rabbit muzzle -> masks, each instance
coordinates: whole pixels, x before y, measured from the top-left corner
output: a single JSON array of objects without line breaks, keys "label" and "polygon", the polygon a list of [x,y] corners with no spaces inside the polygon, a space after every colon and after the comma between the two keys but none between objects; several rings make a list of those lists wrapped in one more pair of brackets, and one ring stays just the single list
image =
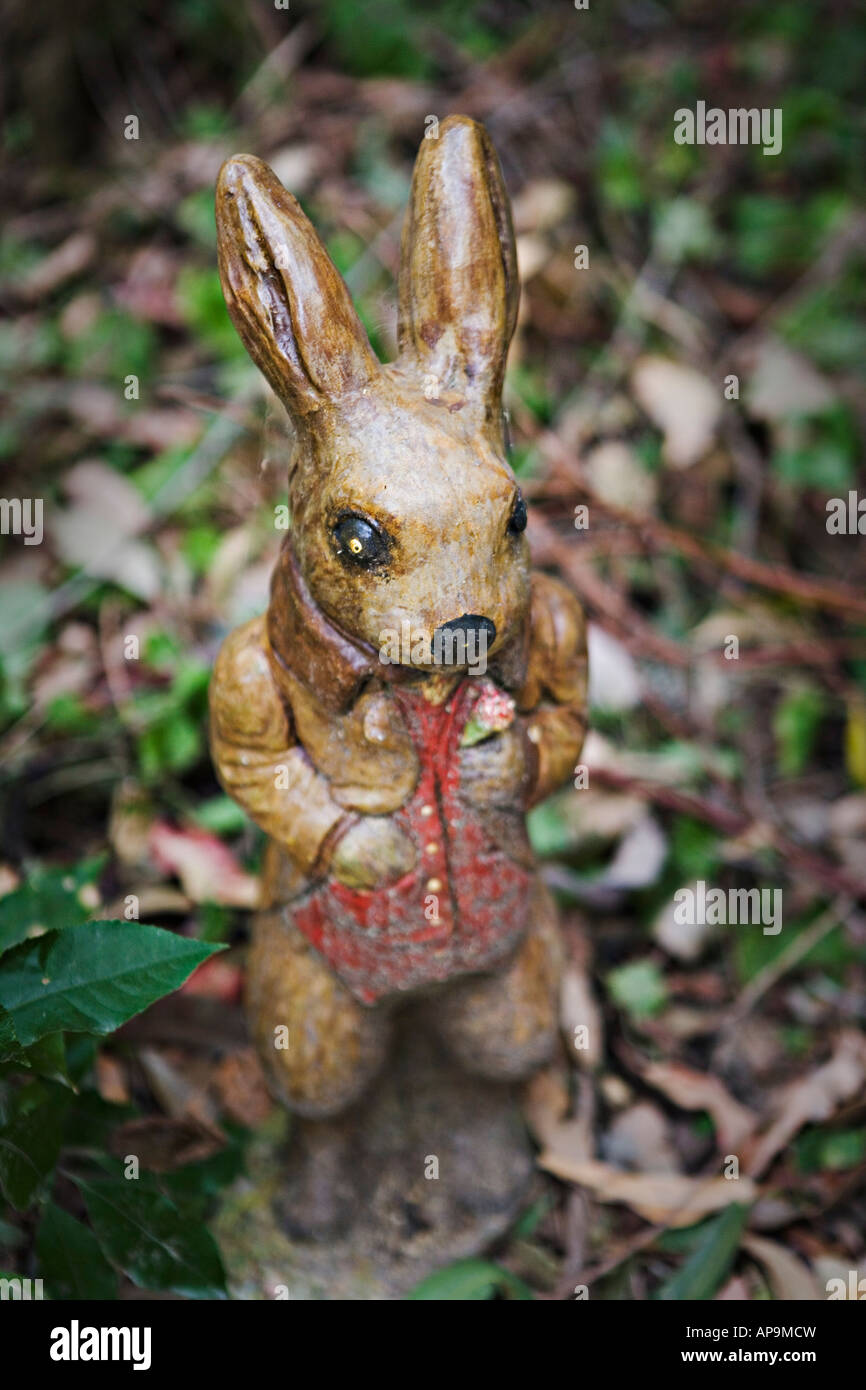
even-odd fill
[{"label": "rabbit muzzle", "polygon": [[487,654],[496,639],[496,626],[492,619],[482,616],[464,614],[459,618],[442,625],[434,631],[431,647],[432,662],[435,666],[470,667],[484,669]]}]

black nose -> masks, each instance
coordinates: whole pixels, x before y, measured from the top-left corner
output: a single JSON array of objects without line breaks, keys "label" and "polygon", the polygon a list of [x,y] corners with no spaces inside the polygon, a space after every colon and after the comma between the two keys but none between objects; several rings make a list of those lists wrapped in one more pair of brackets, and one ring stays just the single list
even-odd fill
[{"label": "black nose", "polygon": [[466,664],[467,654],[471,658],[486,652],[497,637],[495,623],[487,617],[476,615],[464,615],[459,618],[447,623],[436,629],[433,638],[434,661],[438,664]]}]

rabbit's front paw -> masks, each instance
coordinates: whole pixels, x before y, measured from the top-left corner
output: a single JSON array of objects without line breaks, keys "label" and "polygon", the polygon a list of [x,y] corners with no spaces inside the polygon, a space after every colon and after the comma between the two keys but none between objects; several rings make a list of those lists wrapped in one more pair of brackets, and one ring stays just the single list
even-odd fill
[{"label": "rabbit's front paw", "polygon": [[465,799],[478,806],[512,806],[522,798],[528,782],[529,765],[525,736],[520,725],[513,725],[504,731],[460,750],[461,793]]},{"label": "rabbit's front paw", "polygon": [[411,871],[416,863],[416,853],[411,841],[389,817],[365,816],[349,829],[336,846],[330,866],[331,873],[343,884],[357,890],[368,890],[392,883]]}]

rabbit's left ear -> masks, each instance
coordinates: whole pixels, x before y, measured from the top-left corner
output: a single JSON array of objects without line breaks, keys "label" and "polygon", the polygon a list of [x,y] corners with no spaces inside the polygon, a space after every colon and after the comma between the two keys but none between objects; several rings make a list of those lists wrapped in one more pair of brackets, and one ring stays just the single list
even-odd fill
[{"label": "rabbit's left ear", "polygon": [[416,161],[409,208],[403,232],[399,294],[399,353],[433,381],[434,388],[459,395],[486,420],[498,415],[506,355],[516,322],[519,292],[514,237],[509,202],[497,156],[485,128],[468,117],[454,116],[444,121],[436,138],[424,139]]},{"label": "rabbit's left ear", "polygon": [[252,359],[296,419],[309,416],[327,405],[338,405],[349,395],[371,385],[380,369],[347,288],[298,202],[285,190],[272,170],[253,155],[237,155],[225,162],[218,179],[216,201],[219,270],[224,295],[231,318]]}]

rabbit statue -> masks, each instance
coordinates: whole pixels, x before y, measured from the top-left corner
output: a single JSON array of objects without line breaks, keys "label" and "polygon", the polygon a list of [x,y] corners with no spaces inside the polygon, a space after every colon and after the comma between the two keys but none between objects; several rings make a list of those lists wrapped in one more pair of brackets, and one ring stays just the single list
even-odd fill
[{"label": "rabbit statue", "polygon": [[[584,737],[586,701],[585,625],[579,604],[559,582],[530,568],[526,505],[507,459],[501,392],[519,292],[510,208],[498,160],[483,126],[455,115],[420,144],[402,240],[397,361],[383,366],[372,350],[345,285],[302,209],[265,164],[248,154],[230,158],[220,172],[216,201],[220,276],[229,313],[249,353],[288,412],[295,434],[288,481],[291,525],[275,570],[267,613],[232,632],[219,652],[211,688],[211,743],[220,782],[268,836],[262,900],[248,960],[247,1010],[270,1086],[292,1115],[299,1166],[283,1216],[297,1238],[336,1238],[373,1198],[377,1175],[359,1192],[365,1109],[381,1080],[426,1038],[420,1071],[403,1080],[400,1104],[424,1107],[429,1127],[448,1110],[448,1087],[464,1087],[460,1116],[446,1117],[438,1136],[422,1128],[410,1173],[395,1188],[418,1228],[436,1226],[417,1190],[441,1148],[453,1157],[437,1174],[466,1213],[506,1209],[525,1186],[527,1167],[512,1183],[505,1149],[516,1131],[494,1117],[498,1101],[550,1057],[557,1041],[559,946],[553,903],[534,867],[524,813],[571,776]],[[409,1131],[394,1111],[392,1133]]]}]

